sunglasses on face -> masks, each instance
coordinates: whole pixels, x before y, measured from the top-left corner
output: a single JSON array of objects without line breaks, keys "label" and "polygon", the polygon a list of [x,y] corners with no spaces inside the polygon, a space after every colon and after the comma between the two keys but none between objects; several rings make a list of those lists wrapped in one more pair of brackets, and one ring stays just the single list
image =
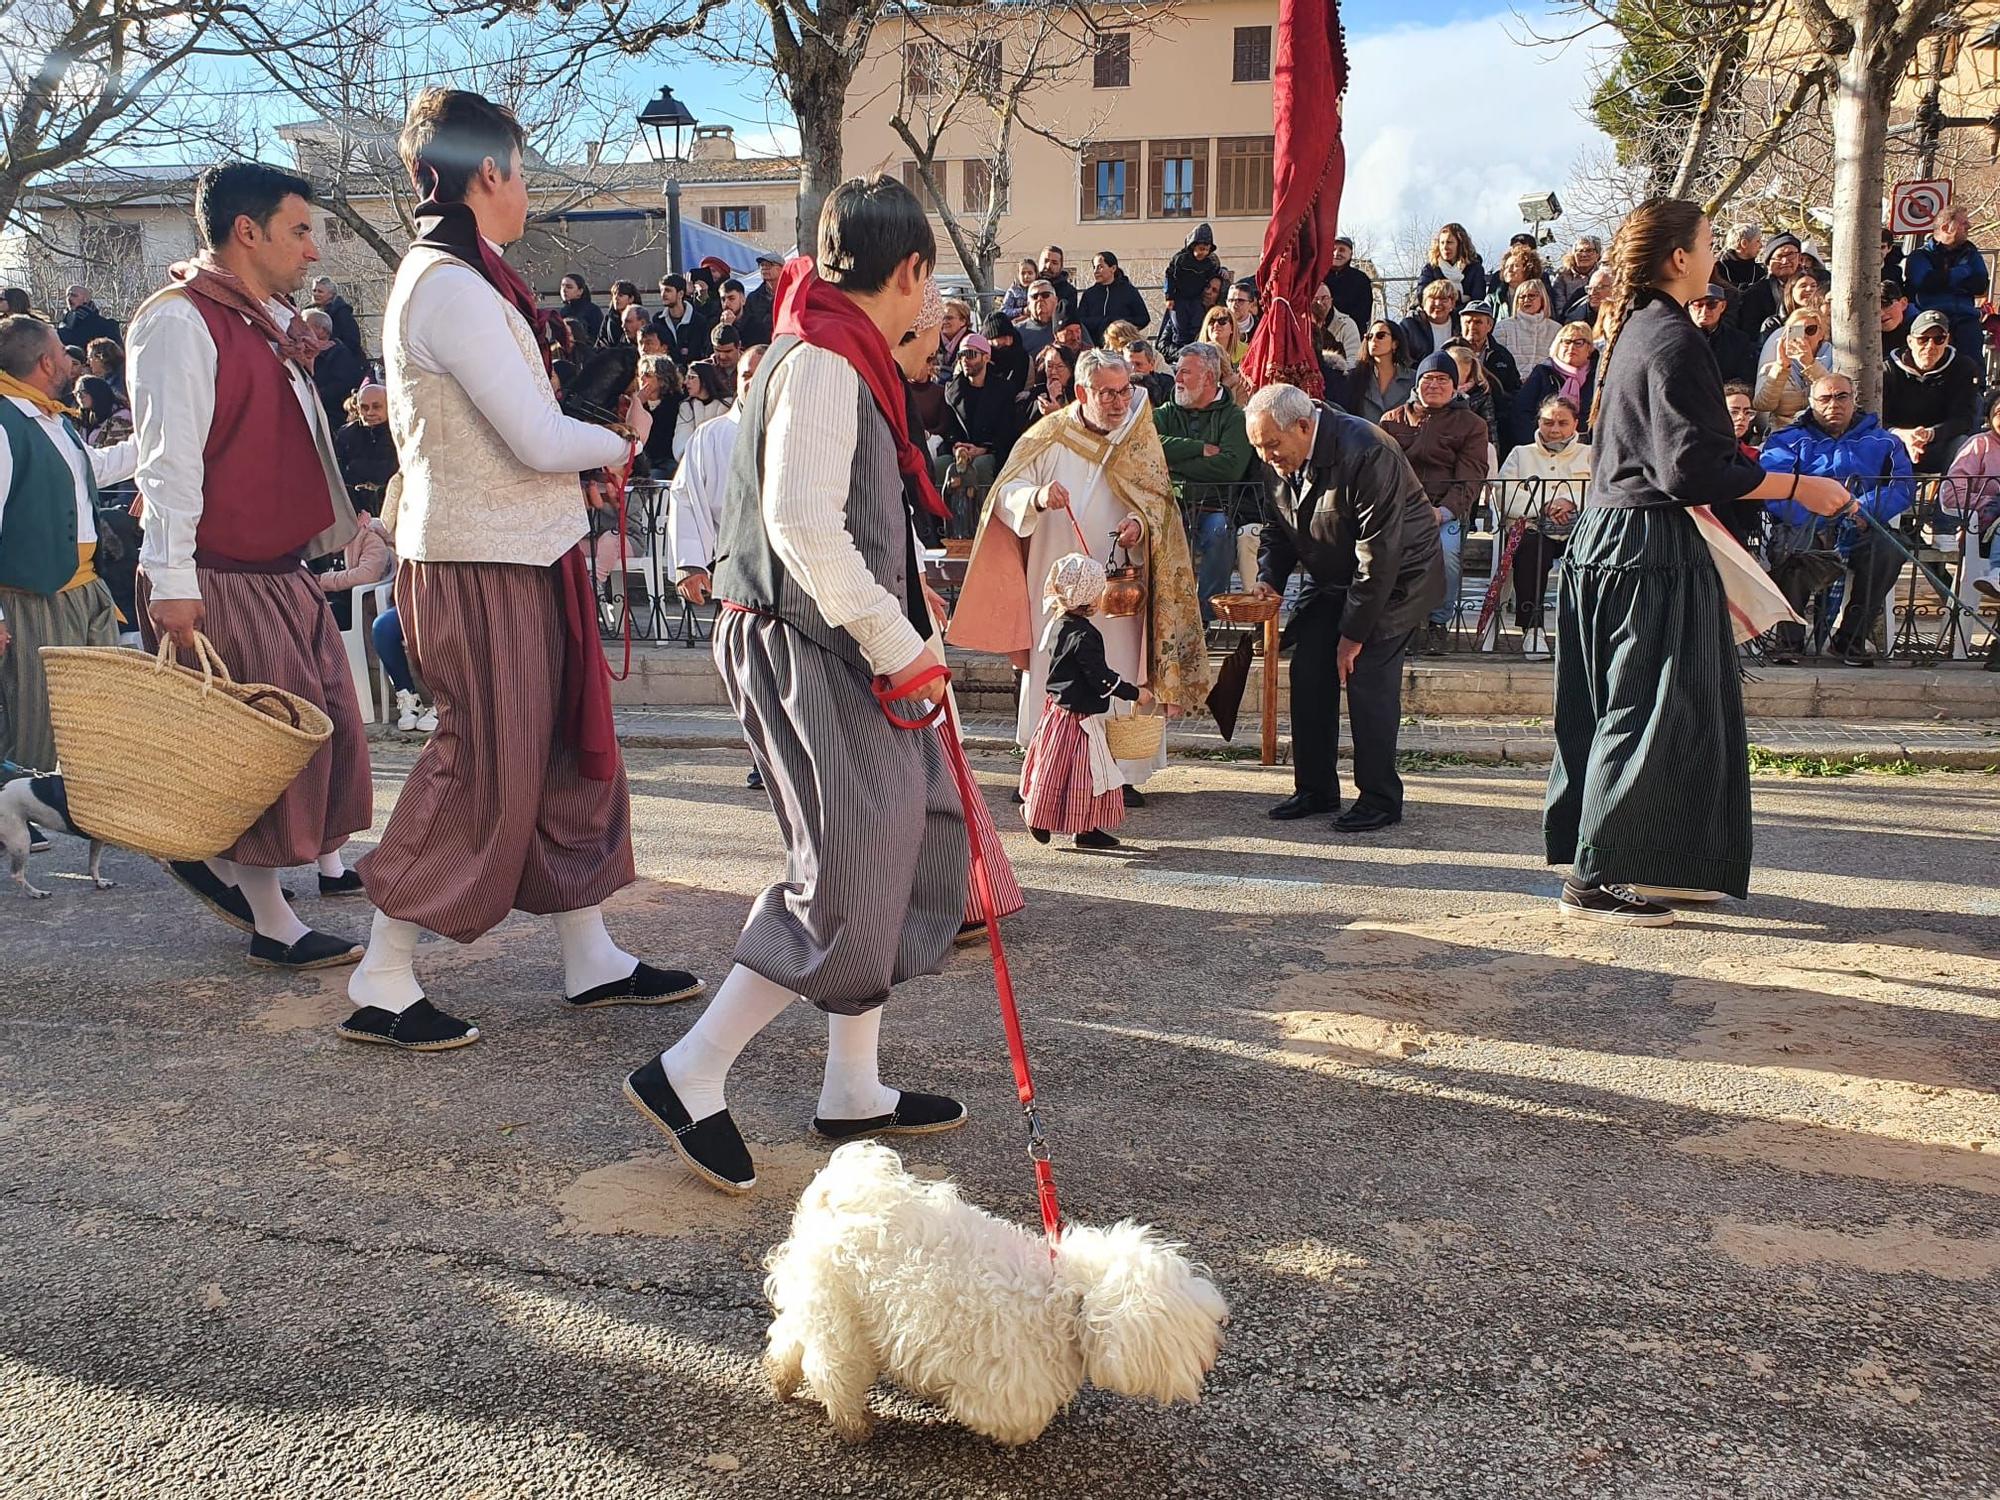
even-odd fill
[{"label": "sunglasses on face", "polygon": [[1947,336],[1941,333],[1928,332],[1913,337],[1912,342],[1918,344],[1942,344],[1947,342]]}]

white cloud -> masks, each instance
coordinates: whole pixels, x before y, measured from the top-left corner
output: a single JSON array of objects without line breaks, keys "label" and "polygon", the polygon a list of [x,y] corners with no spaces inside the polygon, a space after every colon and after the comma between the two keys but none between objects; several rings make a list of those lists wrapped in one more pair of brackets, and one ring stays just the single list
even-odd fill
[{"label": "white cloud", "polygon": [[1342,125],[1348,166],[1340,216],[1342,227],[1386,260],[1392,239],[1408,219],[1420,219],[1430,228],[1447,221],[1462,222],[1491,266],[1510,235],[1524,228],[1516,201],[1531,192],[1563,189],[1581,152],[1605,145],[1605,137],[1580,112],[1589,92],[1590,52],[1576,44],[1557,54],[1519,41],[1520,22],[1509,12],[1434,26],[1411,26],[1349,38],[1351,80]]}]

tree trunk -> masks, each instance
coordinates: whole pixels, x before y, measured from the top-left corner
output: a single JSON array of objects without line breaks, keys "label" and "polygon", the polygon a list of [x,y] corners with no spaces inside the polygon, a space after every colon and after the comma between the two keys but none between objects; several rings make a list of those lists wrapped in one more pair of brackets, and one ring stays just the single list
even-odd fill
[{"label": "tree trunk", "polygon": [[1860,8],[1850,46],[1836,61],[1832,106],[1832,135],[1834,144],[1832,339],[1841,366],[1855,378],[1858,411],[1878,411],[1881,376],[1880,310],[1880,240],[1883,188],[1883,160],[1893,75],[1880,68],[1880,38],[1870,11]]},{"label": "tree trunk", "polygon": [[795,245],[803,253],[816,256],[818,223],[825,200],[843,179],[843,119],[846,95],[854,67],[839,50],[808,34],[799,46],[796,75],[788,81],[791,104],[799,132],[801,161]]}]

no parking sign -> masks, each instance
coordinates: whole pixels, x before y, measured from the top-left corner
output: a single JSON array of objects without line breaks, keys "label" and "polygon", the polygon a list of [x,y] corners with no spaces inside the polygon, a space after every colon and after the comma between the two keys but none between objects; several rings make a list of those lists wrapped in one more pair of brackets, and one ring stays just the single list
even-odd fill
[{"label": "no parking sign", "polygon": [[1894,183],[1891,196],[1891,233],[1899,235],[1921,235],[1930,233],[1942,218],[1952,199],[1952,179],[1915,179]]}]

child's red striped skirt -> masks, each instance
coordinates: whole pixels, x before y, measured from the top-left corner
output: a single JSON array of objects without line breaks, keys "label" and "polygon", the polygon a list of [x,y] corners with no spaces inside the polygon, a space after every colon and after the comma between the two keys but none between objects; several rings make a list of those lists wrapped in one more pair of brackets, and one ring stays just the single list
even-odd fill
[{"label": "child's red striped skirt", "polygon": [[1122,822],[1124,809],[1122,787],[1101,795],[1093,794],[1089,747],[1082,717],[1051,702],[1047,704],[1025,757],[1022,774],[1023,817],[1029,827],[1056,833],[1074,834],[1095,830],[1111,831]]}]

